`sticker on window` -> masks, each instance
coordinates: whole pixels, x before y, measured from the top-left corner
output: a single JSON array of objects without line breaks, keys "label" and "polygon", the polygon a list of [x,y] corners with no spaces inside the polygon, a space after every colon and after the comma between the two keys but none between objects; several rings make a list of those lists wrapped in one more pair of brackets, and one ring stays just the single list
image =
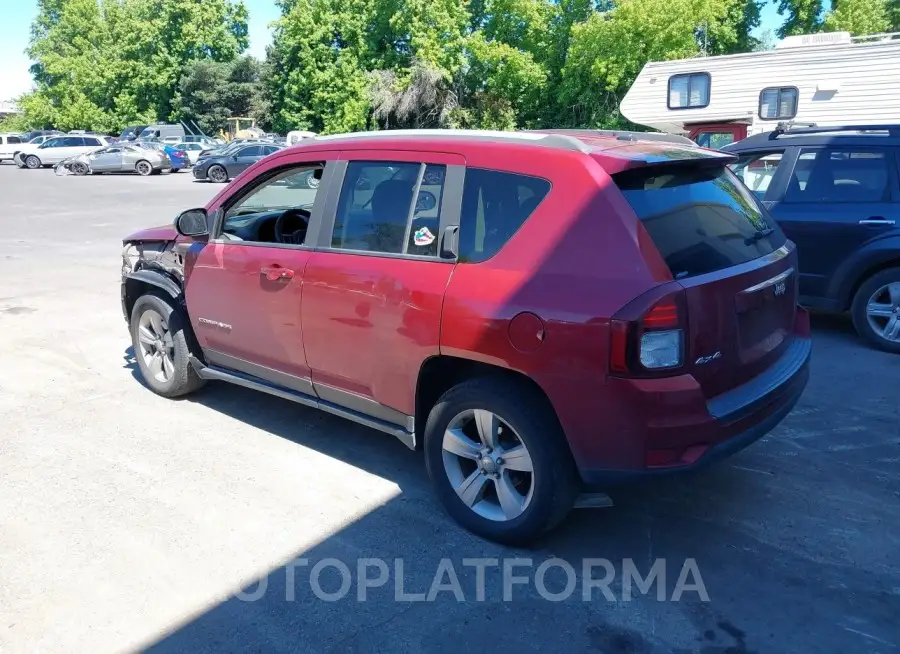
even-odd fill
[{"label": "sticker on window", "polygon": [[435,241],[435,237],[426,226],[415,231],[414,236],[414,243],[418,246],[424,246],[429,245]]}]

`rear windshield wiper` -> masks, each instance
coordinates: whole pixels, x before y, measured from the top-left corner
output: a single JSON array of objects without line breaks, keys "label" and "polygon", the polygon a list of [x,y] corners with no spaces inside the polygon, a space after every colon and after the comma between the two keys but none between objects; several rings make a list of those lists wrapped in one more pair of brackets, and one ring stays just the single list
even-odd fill
[{"label": "rear windshield wiper", "polygon": [[769,236],[774,233],[774,228],[767,228],[763,230],[757,230],[752,236],[745,238],[745,245],[749,246]]}]

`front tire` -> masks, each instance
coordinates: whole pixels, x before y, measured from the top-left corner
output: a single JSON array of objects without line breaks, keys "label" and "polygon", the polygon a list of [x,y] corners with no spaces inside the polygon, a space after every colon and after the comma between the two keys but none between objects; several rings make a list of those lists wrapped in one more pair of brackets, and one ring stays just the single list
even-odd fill
[{"label": "front tire", "polygon": [[851,308],[851,314],[855,329],[869,344],[883,351],[900,354],[900,266],[881,271],[873,275],[861,284],[854,297]]},{"label": "front tire", "polygon": [[164,397],[172,398],[187,394],[200,388],[204,383],[190,364],[183,314],[168,301],[157,295],[148,294],[142,296],[136,301],[131,314],[131,331],[134,354],[144,381],[152,391]]},{"label": "front tire", "polygon": [[527,545],[559,524],[572,509],[579,489],[577,472],[559,423],[546,399],[526,384],[500,377],[484,377],[463,382],[445,393],[429,413],[424,435],[426,465],[437,495],[449,514],[466,529],[486,539],[510,545]]},{"label": "front tire", "polygon": [[42,163],[38,157],[34,155],[30,155],[25,158],[25,165],[28,169],[32,169],[32,170],[40,168],[42,165]]},{"label": "front tire", "polygon": [[209,181],[216,183],[226,183],[228,180],[228,175],[226,169],[219,165],[212,165],[207,172],[207,177]]}]

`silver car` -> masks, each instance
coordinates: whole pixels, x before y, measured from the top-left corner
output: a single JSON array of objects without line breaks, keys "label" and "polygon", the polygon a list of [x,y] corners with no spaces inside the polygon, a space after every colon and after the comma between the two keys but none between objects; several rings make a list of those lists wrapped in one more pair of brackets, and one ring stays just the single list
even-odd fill
[{"label": "silver car", "polygon": [[146,176],[164,171],[171,170],[171,163],[168,156],[163,152],[138,147],[128,144],[116,144],[88,153],[79,155],[66,160],[60,163],[59,167],[76,175],[85,175],[89,173],[99,174],[111,172],[136,172],[142,176]]}]

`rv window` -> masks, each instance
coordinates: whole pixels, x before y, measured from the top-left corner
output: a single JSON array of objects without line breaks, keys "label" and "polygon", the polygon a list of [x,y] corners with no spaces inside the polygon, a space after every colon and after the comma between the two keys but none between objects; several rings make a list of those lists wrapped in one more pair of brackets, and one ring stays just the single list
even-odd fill
[{"label": "rv window", "polygon": [[710,104],[710,74],[705,73],[694,73],[670,76],[668,84],[668,109],[704,108]]},{"label": "rv window", "polygon": [[764,89],[760,94],[759,105],[759,117],[764,120],[780,120],[791,119],[795,117],[797,113],[798,101],[798,89],[795,87],[773,87]]},{"label": "rv window", "polygon": [[782,160],[782,152],[769,152],[765,153],[755,153],[741,157],[737,163],[729,165],[732,170],[754,194],[759,200],[763,199],[776,172]]}]

